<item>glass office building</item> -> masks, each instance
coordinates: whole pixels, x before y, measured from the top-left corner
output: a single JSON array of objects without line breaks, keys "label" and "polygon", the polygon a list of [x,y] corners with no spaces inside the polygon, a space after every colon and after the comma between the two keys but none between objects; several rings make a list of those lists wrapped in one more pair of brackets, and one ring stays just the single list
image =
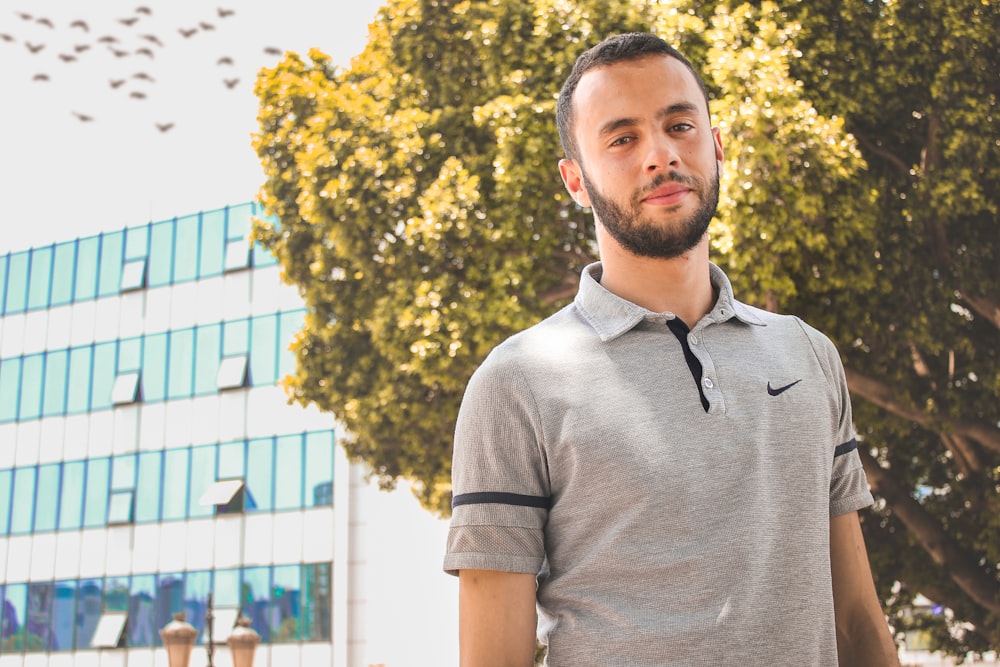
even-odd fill
[{"label": "glass office building", "polygon": [[[295,291],[282,283],[272,255],[247,241],[252,217],[262,215],[254,204],[243,204],[0,256],[0,667],[82,667],[167,665],[158,631],[179,611],[202,633],[191,664],[205,664],[205,616],[210,593],[215,611],[214,638],[225,639],[238,612],[249,618],[262,639],[255,663],[261,667],[350,664],[350,561],[348,515],[361,475],[342,459],[331,416],[288,404],[279,381],[295,367],[288,345],[303,322],[304,308]],[[224,646],[216,651],[216,665],[231,665]]]}]

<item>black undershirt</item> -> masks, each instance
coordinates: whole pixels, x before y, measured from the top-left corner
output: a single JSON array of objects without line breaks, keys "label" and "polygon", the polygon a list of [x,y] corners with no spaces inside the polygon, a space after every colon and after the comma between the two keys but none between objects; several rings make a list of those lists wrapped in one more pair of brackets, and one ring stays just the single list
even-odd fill
[{"label": "black undershirt", "polygon": [[688,336],[690,333],[690,329],[682,319],[675,317],[666,321],[667,325],[677,338],[681,344],[685,358],[694,379],[697,388],[699,392],[700,399],[705,412],[709,411],[710,405],[703,391],[701,379],[702,379],[703,367],[701,363],[692,352],[688,342]]}]

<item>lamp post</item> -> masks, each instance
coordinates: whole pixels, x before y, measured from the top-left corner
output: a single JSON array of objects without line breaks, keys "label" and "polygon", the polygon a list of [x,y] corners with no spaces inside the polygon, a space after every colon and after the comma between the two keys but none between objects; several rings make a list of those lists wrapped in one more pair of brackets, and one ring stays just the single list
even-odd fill
[{"label": "lamp post", "polygon": [[234,667],[253,667],[255,650],[261,636],[250,627],[250,620],[241,615],[237,620],[236,626],[227,641],[232,657]]},{"label": "lamp post", "polygon": [[167,652],[169,667],[188,667],[192,651],[198,632],[194,627],[185,621],[185,614],[182,612],[173,614],[173,620],[159,631]]}]

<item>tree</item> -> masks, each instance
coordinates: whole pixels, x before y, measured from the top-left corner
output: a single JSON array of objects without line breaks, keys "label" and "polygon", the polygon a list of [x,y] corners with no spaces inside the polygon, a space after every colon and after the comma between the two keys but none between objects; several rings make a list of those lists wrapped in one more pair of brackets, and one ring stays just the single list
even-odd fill
[{"label": "tree", "polygon": [[305,328],[294,344],[299,370],[287,382],[291,398],[332,411],[348,431],[347,453],[368,463],[386,486],[400,476],[415,480],[425,506],[447,513],[452,427],[465,382],[488,351],[507,335],[541,319],[573,297],[580,268],[595,257],[591,218],[565,195],[554,168],[560,153],[554,123],[555,96],[578,51],[612,31],[654,30],[705,66],[712,111],[725,136],[724,192],[712,231],[714,259],[727,268],[743,300],[799,315],[833,337],[844,355],[866,469],[880,504],[864,521],[880,590],[904,628],[903,610],[917,591],[952,609],[954,619],[928,618],[940,643],[956,653],[1000,645],[998,504],[1000,372],[1000,291],[996,267],[1000,148],[996,117],[1000,61],[1000,8],[977,0],[930,8],[918,0],[855,3],[683,2],[394,0],[380,10],[364,52],[343,69],[314,49],[306,60],[293,54],[258,79],[261,132],[254,142],[267,176],[260,199],[281,224],[256,224],[255,237],[276,253],[288,281],[298,286],[309,308]]}]

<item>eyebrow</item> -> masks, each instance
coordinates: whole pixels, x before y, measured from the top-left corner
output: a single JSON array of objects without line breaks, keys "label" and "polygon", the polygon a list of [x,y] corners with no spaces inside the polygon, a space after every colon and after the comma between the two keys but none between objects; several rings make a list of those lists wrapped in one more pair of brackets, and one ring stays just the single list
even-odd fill
[{"label": "eyebrow", "polygon": [[[657,112],[656,117],[659,120],[673,115],[687,113],[696,113],[698,110],[698,106],[690,102],[683,102],[670,105]],[[614,132],[623,127],[633,126],[639,123],[639,119],[635,117],[626,117],[612,120],[602,125],[598,133],[602,137],[606,136]]]}]

